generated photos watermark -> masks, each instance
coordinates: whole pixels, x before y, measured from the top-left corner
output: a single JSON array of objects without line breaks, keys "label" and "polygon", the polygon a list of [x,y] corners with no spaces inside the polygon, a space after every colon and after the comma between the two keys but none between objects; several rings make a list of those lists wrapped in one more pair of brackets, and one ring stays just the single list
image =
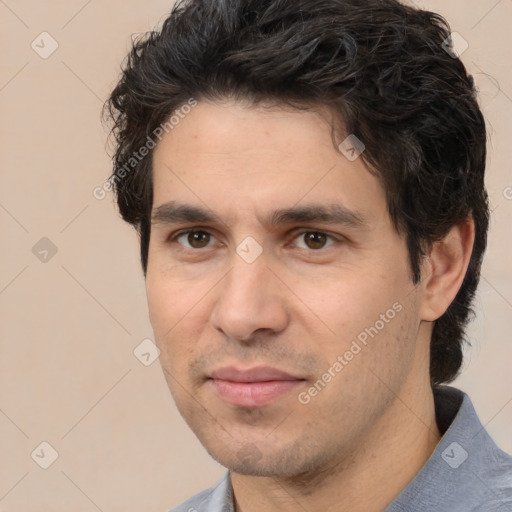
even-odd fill
[{"label": "generated photos watermark", "polygon": [[355,358],[364,348],[368,346],[369,341],[379,334],[389,322],[393,320],[398,313],[402,311],[403,307],[401,303],[395,302],[385,313],[380,314],[379,318],[373,325],[362,330],[351,343],[350,348],[341,355],[338,355],[336,359],[317,381],[305,391],[299,392],[298,399],[299,403],[306,405],[315,397]]},{"label": "generated photos watermark", "polygon": [[151,150],[155,148],[157,144],[156,138],[161,142],[164,133],[168,134],[185,118],[198,103],[196,99],[191,98],[178,109],[163,123],[158,126],[151,134],[147,136],[146,142],[135,152],[130,157],[125,165],[119,169],[108,179],[104,182],[102,186],[95,187],[93,191],[93,195],[95,199],[102,200],[106,197],[107,193],[113,189],[114,185],[121,181],[136,168],[139,163],[149,154]]}]

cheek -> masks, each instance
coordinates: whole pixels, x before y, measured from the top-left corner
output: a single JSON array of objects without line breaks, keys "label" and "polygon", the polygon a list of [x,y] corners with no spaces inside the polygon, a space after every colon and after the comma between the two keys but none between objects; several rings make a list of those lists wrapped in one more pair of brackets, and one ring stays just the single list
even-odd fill
[{"label": "cheek", "polygon": [[186,316],[185,301],[182,293],[174,287],[170,286],[165,280],[156,278],[148,274],[146,290],[147,296],[149,315],[155,338],[156,343],[161,353],[161,360],[165,368],[170,368],[170,363],[177,360],[172,353],[180,347],[180,339],[177,335],[181,324]]},{"label": "cheek", "polygon": [[416,345],[414,337],[414,324],[405,304],[403,309],[398,313],[383,327],[379,323],[375,328],[375,320],[365,320],[355,319],[348,325],[346,333],[349,329],[356,334],[339,337],[339,342],[323,348],[322,360],[328,361],[321,375],[317,375],[318,380],[305,392],[312,395],[311,404],[318,416],[329,410],[330,419],[326,418],[330,423],[349,432],[357,425],[369,422],[368,415],[375,415],[382,411],[400,389],[406,379],[414,360]]},{"label": "cheek", "polygon": [[154,333],[157,338],[161,338],[164,332],[171,328],[173,323],[173,317],[177,315],[176,307],[178,306],[177,301],[174,300],[170,289],[157,279],[147,274],[146,292],[148,304],[149,317]]},{"label": "cheek", "polygon": [[369,272],[365,273],[351,273],[347,272],[340,275],[323,276],[314,280],[299,280],[294,287],[294,292],[299,301],[296,301],[300,310],[305,312],[302,317],[307,314],[310,319],[310,328],[317,332],[321,330],[336,342],[347,341],[377,322],[381,322],[380,316],[390,310],[389,316],[395,316],[393,305],[402,294],[398,284],[391,281],[386,282],[381,275],[373,275]]},{"label": "cheek", "polygon": [[[322,341],[314,349],[326,364],[325,371],[336,374],[331,391],[325,394],[325,400],[335,391],[344,394],[348,389],[358,397],[365,396],[366,390],[375,389],[380,386],[377,374],[394,387],[402,380],[412,362],[416,345],[417,325],[416,305],[408,294],[410,289],[405,282],[401,284],[388,280],[385,286],[376,276],[368,281],[362,279],[352,282],[346,281],[344,285],[327,287],[324,294],[318,297],[315,304],[311,303],[311,309],[319,312],[318,316],[322,322],[313,320],[310,338]],[[339,364],[334,367],[337,360]]]},{"label": "cheek", "polygon": [[156,343],[161,353],[161,362],[165,369],[181,374],[185,372],[188,362],[193,358],[197,340],[201,339],[201,334],[208,319],[206,291],[200,286],[192,286],[187,282],[168,279],[161,275],[152,275],[148,271],[146,289],[149,315],[155,338]]}]

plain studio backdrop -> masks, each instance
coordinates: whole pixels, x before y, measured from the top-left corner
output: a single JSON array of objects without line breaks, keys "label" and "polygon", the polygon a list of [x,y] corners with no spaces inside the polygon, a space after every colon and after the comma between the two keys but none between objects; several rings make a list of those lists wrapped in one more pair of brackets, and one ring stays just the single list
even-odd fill
[{"label": "plain studio backdrop", "polygon": [[[112,168],[105,147],[107,132],[100,122],[101,107],[116,82],[132,36],[158,25],[170,10],[173,2],[158,0],[62,1],[0,0],[2,62],[0,71],[1,155],[0,218],[2,237],[0,272],[1,343],[0,384],[0,511],[21,512],[107,511],[111,512],[164,511],[217,481],[226,470],[209,457],[174,407],[157,359],[151,365],[141,342],[152,337],[135,233],[116,213],[110,192],[98,200],[92,193],[105,182]],[[422,0],[416,4],[444,15],[468,45],[461,57],[477,83],[489,133],[487,184],[493,212],[488,247],[476,304],[478,318],[471,326],[471,348],[467,351],[463,374],[454,384],[470,394],[483,423],[501,448],[512,453],[512,391],[510,366],[512,359],[512,180],[510,150],[512,146],[512,0]]]}]

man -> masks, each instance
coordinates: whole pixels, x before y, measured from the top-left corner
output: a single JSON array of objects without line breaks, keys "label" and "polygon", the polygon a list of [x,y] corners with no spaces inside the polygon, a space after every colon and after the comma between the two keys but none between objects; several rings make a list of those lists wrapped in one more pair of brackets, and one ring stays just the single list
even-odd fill
[{"label": "man", "polygon": [[265,512],[280,511],[512,511],[512,459],[495,445],[478,419],[468,396],[447,385],[460,371],[465,328],[479,277],[488,224],[488,202],[484,186],[485,124],[476,101],[472,80],[450,45],[450,29],[442,17],[388,0],[191,0],[177,5],[161,29],[136,42],[108,104],[117,143],[112,180],[122,217],[138,229],[151,320],[165,376],[179,411],[211,456],[230,470],[222,481],[172,510]]}]

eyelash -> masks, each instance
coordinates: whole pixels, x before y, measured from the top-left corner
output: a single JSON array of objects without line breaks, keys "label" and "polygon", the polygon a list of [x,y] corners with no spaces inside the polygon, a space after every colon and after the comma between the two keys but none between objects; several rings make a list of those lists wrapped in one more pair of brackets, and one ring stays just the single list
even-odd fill
[{"label": "eyelash", "polygon": [[[205,229],[197,228],[180,231],[174,234],[169,237],[169,241],[172,242],[177,241],[178,238],[184,235],[189,235],[187,234],[198,232],[207,234],[215,238],[214,235]],[[332,240],[335,242],[340,241],[332,235],[323,231],[318,230],[306,229],[301,231],[294,234],[293,240],[294,240],[307,233],[310,233],[326,235],[327,238]],[[332,243],[328,245],[319,249],[300,248],[301,250],[305,250],[313,252],[319,252],[324,250],[335,244]],[[185,247],[177,242],[185,250],[189,250],[197,252],[208,249],[209,246],[199,249]]]}]

